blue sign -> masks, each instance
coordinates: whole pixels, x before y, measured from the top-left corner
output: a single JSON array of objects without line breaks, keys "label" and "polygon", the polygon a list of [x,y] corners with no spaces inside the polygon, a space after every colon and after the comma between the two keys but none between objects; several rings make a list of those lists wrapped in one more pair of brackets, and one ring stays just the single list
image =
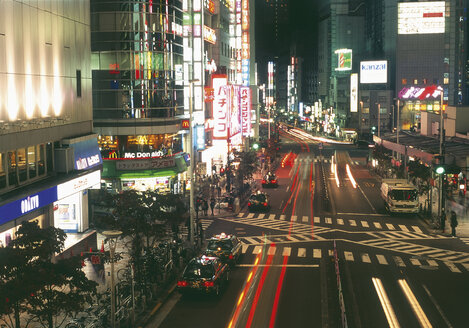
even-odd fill
[{"label": "blue sign", "polygon": [[74,149],[74,165],[76,170],[86,170],[99,165],[102,164],[102,159],[100,151],[98,146],[97,139],[90,139],[85,141],[70,144],[70,147]]},{"label": "blue sign", "polygon": [[204,125],[196,125],[194,128],[194,145],[197,151],[206,149],[205,148],[205,129]]},{"label": "blue sign", "polygon": [[242,59],[242,82],[243,86],[249,86],[250,80],[250,60],[248,59]]},{"label": "blue sign", "polygon": [[57,201],[57,186],[49,188],[28,196],[28,197],[17,200],[7,204],[0,207],[0,225],[6,223],[24,215],[35,210],[43,207]]}]

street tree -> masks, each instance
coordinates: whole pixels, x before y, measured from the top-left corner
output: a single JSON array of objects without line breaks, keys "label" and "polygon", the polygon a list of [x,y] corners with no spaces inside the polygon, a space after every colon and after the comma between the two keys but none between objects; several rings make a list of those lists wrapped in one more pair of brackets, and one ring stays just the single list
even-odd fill
[{"label": "street tree", "polygon": [[251,150],[252,151],[247,151],[235,152],[235,157],[239,160],[239,164],[236,172],[238,188],[239,192],[243,193],[244,189],[244,181],[252,179],[253,175],[259,168],[259,163],[256,152]]},{"label": "street tree", "polygon": [[92,294],[96,292],[96,283],[89,280],[81,269],[81,260],[77,257],[55,259],[55,255],[63,250],[66,236],[62,230],[54,227],[48,227],[42,230],[35,221],[23,223],[16,233],[16,238],[6,247],[2,251],[7,257],[1,260],[0,271],[1,278],[0,287],[3,302],[0,306],[2,312],[7,318],[4,322],[10,327],[26,327],[33,321],[37,322],[44,327],[58,327],[70,316],[80,311],[91,302]]}]

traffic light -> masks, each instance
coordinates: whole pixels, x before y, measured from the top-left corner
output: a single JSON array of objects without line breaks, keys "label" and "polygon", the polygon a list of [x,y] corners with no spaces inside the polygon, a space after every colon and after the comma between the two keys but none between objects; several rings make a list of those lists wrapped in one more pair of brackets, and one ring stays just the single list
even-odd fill
[{"label": "traffic light", "polygon": [[259,148],[259,144],[258,143],[254,143],[252,146],[253,149],[257,151]]},{"label": "traffic light", "polygon": [[371,129],[371,133],[374,135],[376,132],[376,126],[373,126]]}]

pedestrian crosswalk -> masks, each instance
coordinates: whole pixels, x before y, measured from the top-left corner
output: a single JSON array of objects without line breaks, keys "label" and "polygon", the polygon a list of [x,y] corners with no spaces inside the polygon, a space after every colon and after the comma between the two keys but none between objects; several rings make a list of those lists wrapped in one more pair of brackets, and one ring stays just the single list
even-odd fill
[{"label": "pedestrian crosswalk", "polygon": [[274,243],[276,244],[281,243],[304,242],[315,240],[323,240],[324,238],[317,236],[312,237],[311,235],[301,234],[292,234],[290,235],[270,235],[258,236],[242,237],[238,237],[240,241],[244,244],[270,244]]},{"label": "pedestrian crosswalk", "polygon": [[[185,223],[179,225],[179,232],[181,236],[186,237],[188,236],[188,232],[189,230]],[[204,232],[213,222],[213,220],[209,219],[200,219],[202,226]]]},{"label": "pedestrian crosswalk", "polygon": [[[407,232],[415,238],[418,236],[422,237],[424,236],[429,237],[424,232],[420,226],[414,224],[408,225],[386,222],[379,222],[372,218],[362,219],[363,218],[357,219],[358,218],[349,219],[338,217],[324,217],[314,216],[313,218],[304,215],[300,216],[297,215],[289,216],[282,214],[250,213],[240,212],[236,218],[239,222],[251,224],[256,223],[265,223],[269,221],[280,221],[304,224],[311,224],[311,223],[329,226],[338,226],[360,228],[365,228],[367,229],[372,228],[376,230],[389,231],[398,231]],[[405,238],[405,236],[396,234],[400,238]],[[314,229],[316,232],[319,227],[315,225]],[[304,231],[296,231],[300,233]]]},{"label": "pedestrian crosswalk", "polygon": [[399,252],[403,252],[417,256],[422,257],[435,259],[443,261],[462,262],[469,264],[469,253],[459,252],[442,249],[410,243],[400,240],[392,239],[394,240],[386,239],[372,239],[359,242],[363,245],[371,246],[377,248],[385,249]]},{"label": "pedestrian crosswalk", "polygon": [[[296,221],[288,221],[285,215],[281,215],[278,220],[269,218],[261,218],[252,216],[248,216],[244,217],[244,213],[240,213],[237,218],[224,218],[224,220],[240,222],[241,223],[264,228],[286,231],[288,231],[293,234],[313,234],[313,227],[310,225],[304,223],[308,223],[305,218],[301,218],[298,222],[298,217],[294,217]],[[317,233],[325,230],[329,230],[329,228],[321,227],[314,227],[314,232]]]},{"label": "pedestrian crosswalk", "polygon": [[[310,157],[299,157],[295,159],[295,161],[306,164],[307,163],[312,163],[310,162],[318,163],[322,163],[329,164],[333,161],[332,160],[331,158],[325,158],[315,157],[314,159]],[[352,164],[356,165],[360,165],[360,163],[359,161],[355,161],[351,160]]]},{"label": "pedestrian crosswalk", "polygon": [[465,244],[469,246],[469,237],[461,237],[460,240],[465,243]]},{"label": "pedestrian crosswalk", "polygon": [[[423,269],[430,267],[434,269],[443,269],[455,273],[469,273],[469,254],[465,254],[465,259],[461,260],[455,260],[451,256],[445,259],[441,258],[434,259],[426,257],[414,257],[383,254],[373,254],[361,251],[344,250],[338,252],[339,261],[351,263],[355,263],[374,264],[382,266],[394,265],[400,268],[413,267],[419,267]],[[266,245],[243,245],[241,252],[247,256],[252,255],[256,255],[262,252],[274,256],[286,256],[290,258],[297,258],[301,261],[308,260],[314,261],[333,256],[333,249],[300,247],[264,244]]]}]

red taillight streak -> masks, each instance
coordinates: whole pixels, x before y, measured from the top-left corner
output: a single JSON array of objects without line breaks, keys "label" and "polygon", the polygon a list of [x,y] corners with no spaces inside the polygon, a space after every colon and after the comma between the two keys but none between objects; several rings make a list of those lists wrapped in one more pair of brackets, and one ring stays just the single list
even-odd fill
[{"label": "red taillight streak", "polygon": [[234,258],[233,254],[230,254],[228,258],[231,260]]},{"label": "red taillight streak", "polygon": [[246,328],[252,327],[251,326],[256,309],[259,298],[268,272],[273,258],[273,255],[269,255],[267,261],[266,265],[263,270],[261,278],[259,282],[259,284],[256,290],[256,292],[251,308],[246,326]]},{"label": "red taillight streak", "polygon": [[313,167],[313,163],[311,163],[310,172],[310,180],[309,178],[310,182],[309,186],[309,190],[311,193],[312,185],[312,179]]},{"label": "red taillight streak", "polygon": [[266,208],[268,206],[267,202],[264,202],[263,204]]},{"label": "red taillight streak", "polygon": [[187,281],[178,281],[177,284],[179,287],[186,287],[188,285]]},{"label": "red taillight streak", "polygon": [[214,286],[214,282],[212,281],[205,281],[204,284],[205,287],[212,287]]},{"label": "red taillight streak", "polygon": [[275,324],[275,321],[278,308],[279,299],[286,271],[286,267],[288,260],[288,256],[284,256],[281,273],[278,282],[276,290],[276,292],[272,309],[271,314],[271,316],[269,324],[269,328],[273,328]]},{"label": "red taillight streak", "polygon": [[312,238],[314,241],[314,215],[313,210],[314,192],[314,188],[311,192],[310,202],[311,216],[310,214],[311,222],[311,232]]},{"label": "red taillight streak", "polygon": [[248,202],[248,206],[251,206],[252,203],[250,202]]}]

